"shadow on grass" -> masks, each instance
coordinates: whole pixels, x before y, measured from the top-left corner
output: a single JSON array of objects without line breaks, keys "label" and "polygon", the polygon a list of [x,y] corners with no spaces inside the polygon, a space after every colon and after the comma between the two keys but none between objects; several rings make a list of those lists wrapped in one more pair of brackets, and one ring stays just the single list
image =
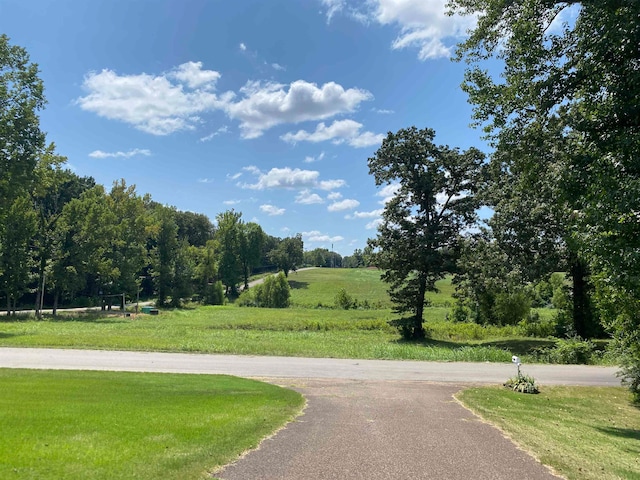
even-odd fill
[{"label": "shadow on grass", "polygon": [[633,440],[640,442],[640,432],[639,430],[623,428],[611,427],[594,427],[599,431],[608,435]]},{"label": "shadow on grass", "polygon": [[289,280],[289,284],[292,289],[308,289],[308,287],[309,283],[303,281],[301,282],[293,280]]},{"label": "shadow on grass", "polygon": [[520,356],[534,353],[537,349],[555,346],[555,341],[546,339],[510,339],[505,340],[482,342],[482,346],[492,346],[506,350]]},{"label": "shadow on grass", "polygon": [[[49,315],[45,315],[42,321],[55,323],[57,322],[61,323],[66,322],[90,323],[111,324],[127,323],[132,317],[126,317],[119,313],[95,312],[97,313],[86,313],[74,315],[59,315],[55,316]],[[34,321],[38,321],[34,318],[30,319]]]},{"label": "shadow on grass", "polygon": [[496,341],[475,341],[453,340],[441,340],[428,338],[420,340],[408,340],[400,338],[394,341],[399,344],[403,344],[430,347],[438,347],[452,349],[457,349],[463,347],[493,347],[505,350],[513,354],[522,355],[529,354],[541,347],[550,347],[555,345],[554,341],[543,339],[508,339]]},{"label": "shadow on grass", "polygon": [[11,333],[6,333],[0,332],[0,339],[4,339],[13,338],[22,335]]}]

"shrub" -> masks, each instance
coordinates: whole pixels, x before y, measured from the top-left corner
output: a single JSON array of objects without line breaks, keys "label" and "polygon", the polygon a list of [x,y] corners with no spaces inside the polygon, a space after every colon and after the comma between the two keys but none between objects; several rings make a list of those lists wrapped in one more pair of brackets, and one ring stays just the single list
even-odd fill
[{"label": "shrub", "polygon": [[357,302],[350,294],[349,296],[348,292],[343,288],[338,291],[338,292],[334,298],[334,302],[337,308],[348,310],[348,309],[357,308]]},{"label": "shrub", "polygon": [[539,393],[539,390],[534,378],[530,376],[518,372],[517,375],[507,380],[504,384],[504,386],[514,391],[522,393],[535,394]]},{"label": "shrub", "polygon": [[251,306],[271,308],[285,308],[289,306],[290,302],[290,286],[283,272],[281,272],[277,275],[272,275],[265,278],[262,284],[256,286],[249,290],[244,291],[240,296],[237,302],[239,306]]},{"label": "shrub", "polygon": [[203,303],[207,305],[224,305],[224,288],[222,283],[223,282],[219,281],[214,283],[210,283],[206,285],[203,299]]},{"label": "shrub", "polygon": [[551,352],[553,363],[572,364],[588,364],[590,361],[595,349],[595,345],[592,341],[584,340],[580,337],[576,336],[568,339],[561,339],[557,340],[555,348]]},{"label": "shrub", "polygon": [[496,322],[501,325],[514,325],[528,316],[531,306],[531,301],[525,292],[505,293],[496,294],[494,305],[492,309],[492,314]]},{"label": "shrub", "polygon": [[403,339],[408,340],[413,339],[413,335],[415,319],[414,317],[403,317],[405,318],[394,319],[387,322],[392,327],[396,328],[401,335]]},{"label": "shrub", "polygon": [[460,302],[456,302],[451,310],[447,315],[447,320],[458,323],[466,322],[470,319],[471,313],[468,307],[467,307]]},{"label": "shrub", "polygon": [[527,319],[521,321],[517,324],[523,336],[536,337],[542,338],[556,335],[556,327],[557,327],[555,319],[541,320],[538,312],[533,311],[528,315]]}]

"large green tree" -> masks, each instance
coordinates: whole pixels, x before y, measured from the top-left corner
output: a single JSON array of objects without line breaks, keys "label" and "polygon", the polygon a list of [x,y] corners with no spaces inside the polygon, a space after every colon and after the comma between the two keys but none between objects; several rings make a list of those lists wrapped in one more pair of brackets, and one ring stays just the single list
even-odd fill
[{"label": "large green tree", "polygon": [[377,238],[369,241],[369,245],[377,250],[374,263],[385,271],[381,278],[390,285],[389,292],[397,313],[410,313],[410,317],[400,323],[405,337],[416,339],[424,338],[423,318],[426,291],[436,291],[435,282],[454,270],[455,264],[453,253],[462,231],[476,221],[477,200],[475,196],[482,171],[484,156],[479,150],[472,148],[464,152],[445,146],[434,145],[435,130],[412,127],[387,135],[378,151],[368,161],[370,174],[374,176],[376,185],[397,185],[397,192],[384,208]]},{"label": "large green tree", "polygon": [[29,187],[34,181],[33,172],[37,164],[37,160],[45,145],[45,134],[40,130],[38,112],[45,106],[44,87],[42,81],[39,77],[37,64],[30,63],[29,55],[23,48],[11,45],[7,36],[3,34],[0,37],[0,216],[7,213],[15,198],[20,195],[28,192]]},{"label": "large green tree", "polygon": [[290,271],[296,271],[298,267],[302,265],[304,261],[304,246],[301,234],[297,234],[293,237],[288,237],[282,240],[269,254],[269,259],[276,265],[278,269],[283,271],[287,278]]},{"label": "large green tree", "polygon": [[[512,145],[527,151],[536,131],[549,139],[559,131],[555,141],[550,141],[559,174],[558,204],[571,210],[570,226],[579,253],[587,262],[603,319],[614,334],[623,364],[623,376],[640,399],[640,299],[640,210],[640,58],[640,2],[633,0],[570,0],[566,1],[526,0],[506,2],[502,0],[450,0],[451,8],[459,13],[477,15],[477,25],[459,49],[457,57],[466,59],[470,65],[463,85],[475,107],[475,120],[484,124],[498,152],[507,155]],[[525,173],[532,170],[535,157],[520,158],[513,156],[512,161]],[[485,61],[492,58],[500,60],[492,74]]]}]

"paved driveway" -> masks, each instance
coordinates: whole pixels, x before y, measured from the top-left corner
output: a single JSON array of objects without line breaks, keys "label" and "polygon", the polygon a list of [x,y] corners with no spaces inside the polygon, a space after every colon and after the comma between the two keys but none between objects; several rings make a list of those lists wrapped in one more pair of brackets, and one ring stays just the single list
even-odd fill
[{"label": "paved driveway", "polygon": [[[546,479],[556,478],[547,469],[492,427],[461,406],[452,396],[466,385],[481,383],[498,384],[516,372],[512,364],[421,362],[298,358],[48,349],[0,348],[0,367],[74,369],[226,374],[257,378],[295,389],[304,394],[308,402],[304,414],[252,452],[215,475],[226,480],[249,479]],[[524,365],[525,372],[534,375],[540,384],[601,385],[620,385],[612,367]]]}]

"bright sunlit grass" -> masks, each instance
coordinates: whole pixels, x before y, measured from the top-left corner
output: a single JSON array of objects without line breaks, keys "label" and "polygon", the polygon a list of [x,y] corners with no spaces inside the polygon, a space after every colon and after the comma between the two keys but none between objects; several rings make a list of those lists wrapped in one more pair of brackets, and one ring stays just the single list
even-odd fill
[{"label": "bright sunlit grass", "polygon": [[298,393],[265,383],[227,376],[58,371],[0,370],[0,432],[0,478],[83,479],[164,479],[209,478],[213,470],[230,462],[245,450],[256,447],[260,440],[291,419],[301,410],[304,400]]},{"label": "bright sunlit grass", "polygon": [[[570,479],[640,479],[640,409],[632,405],[630,393],[626,389],[610,387],[543,387],[539,395],[520,394],[500,387],[473,388],[460,392],[457,396],[463,403],[487,420],[503,429],[512,439],[536,456],[542,463],[552,466],[556,471]],[[527,472],[522,472],[522,478],[527,478]]]}]

